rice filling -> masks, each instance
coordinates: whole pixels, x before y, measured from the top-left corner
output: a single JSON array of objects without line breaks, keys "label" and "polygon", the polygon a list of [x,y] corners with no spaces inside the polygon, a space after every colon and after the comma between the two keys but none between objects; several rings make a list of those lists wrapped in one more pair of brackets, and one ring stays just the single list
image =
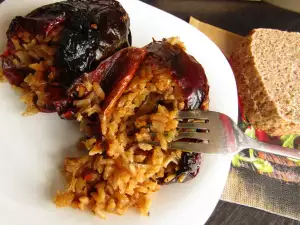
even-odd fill
[{"label": "rice filling", "polygon": [[[181,150],[167,150],[167,143],[173,140],[176,134],[177,121],[176,117],[178,110],[183,109],[185,103],[170,71],[149,62],[145,61],[138,71],[121,97],[117,102],[112,114],[101,118],[101,125],[102,141],[95,138],[88,138],[81,143],[85,150],[89,151],[89,156],[78,158],[69,158],[65,160],[65,172],[69,185],[65,192],[57,194],[55,202],[59,206],[72,206],[76,208],[84,208],[81,199],[85,199],[87,204],[84,206],[91,209],[100,217],[105,217],[105,212],[124,214],[129,207],[137,208],[144,216],[149,213],[151,194],[159,189],[162,182],[171,182],[176,176],[180,168]],[[76,115],[77,120],[81,122],[82,130],[89,128],[85,119],[86,115],[92,116],[94,112],[101,116],[100,102],[104,100],[104,94],[99,84],[92,84],[85,80],[85,86],[79,86],[78,91],[83,88],[90,91],[81,99],[73,103],[79,109]],[[155,140],[160,141],[161,147],[148,145],[142,141]],[[65,201],[66,198],[61,196],[68,196],[69,201]],[[184,173],[179,180],[184,180]]]},{"label": "rice filling", "polygon": [[[75,119],[80,122],[80,128],[87,136],[78,145],[79,149],[88,152],[86,156],[75,158],[66,158],[64,165],[64,174],[68,184],[66,189],[62,192],[58,191],[54,201],[58,207],[70,206],[75,208],[92,210],[95,214],[102,218],[106,218],[106,213],[114,213],[122,216],[129,208],[135,208],[144,215],[149,215],[152,194],[160,189],[161,185],[178,182],[182,183],[194,178],[198,173],[201,160],[201,155],[197,153],[190,153],[168,149],[168,143],[174,140],[177,134],[178,121],[176,117],[179,110],[198,108],[206,110],[209,102],[208,95],[209,88],[203,68],[193,57],[185,53],[183,43],[177,38],[169,38],[159,42],[154,41],[143,48],[128,48],[120,51],[99,64],[96,70],[80,76],[68,90],[68,100],[58,104],[59,114],[63,119]],[[149,141],[158,141],[159,146],[151,145]]]}]

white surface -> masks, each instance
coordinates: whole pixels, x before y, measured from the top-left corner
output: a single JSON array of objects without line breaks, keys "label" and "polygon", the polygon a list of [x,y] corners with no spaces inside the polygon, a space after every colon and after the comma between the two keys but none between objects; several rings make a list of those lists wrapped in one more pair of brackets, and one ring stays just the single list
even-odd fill
[{"label": "white surface", "polygon": [[[24,108],[23,104],[19,102],[17,97],[7,84],[0,84],[0,120],[1,124],[0,129],[0,175],[1,179],[0,192],[0,224],[7,225],[33,225],[37,224],[50,225],[72,225],[111,224],[134,225],[138,224],[149,225],[161,225],[204,224],[212,212],[219,199],[225,184],[230,164],[230,158],[221,156],[204,156],[200,172],[196,178],[188,183],[165,186],[155,195],[150,217],[143,217],[133,211],[122,217],[109,215],[106,221],[100,219],[87,213],[67,208],[57,209],[51,200],[55,193],[56,189],[63,187],[63,179],[58,169],[65,156],[72,154],[72,147],[80,135],[78,125],[71,122],[61,120],[54,114],[42,114],[24,118],[20,115]],[[235,120],[237,119],[237,94],[233,74],[229,65],[219,49],[204,35],[186,23],[172,16],[138,1],[128,0],[122,0],[123,5],[130,15],[134,46],[142,46],[149,43],[153,37],[158,40],[164,37],[179,36],[185,43],[189,52],[202,64],[206,72],[210,86],[210,109],[225,113]],[[0,7],[0,26],[2,30],[0,38],[0,49],[5,43],[5,32],[11,19],[16,15],[24,15],[33,8],[54,1],[44,0],[26,0],[22,1],[16,0],[6,0]]]}]

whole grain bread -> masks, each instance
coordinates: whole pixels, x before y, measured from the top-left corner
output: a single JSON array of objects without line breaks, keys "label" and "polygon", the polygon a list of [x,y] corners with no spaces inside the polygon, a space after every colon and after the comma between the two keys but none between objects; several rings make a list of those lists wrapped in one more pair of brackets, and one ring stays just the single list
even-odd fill
[{"label": "whole grain bread", "polygon": [[230,61],[236,78],[238,88],[238,92],[241,99],[245,115],[249,121],[255,128],[260,129],[273,136],[279,136],[287,134],[300,134],[300,33],[283,31],[270,29],[254,29],[241,43],[231,57]]}]

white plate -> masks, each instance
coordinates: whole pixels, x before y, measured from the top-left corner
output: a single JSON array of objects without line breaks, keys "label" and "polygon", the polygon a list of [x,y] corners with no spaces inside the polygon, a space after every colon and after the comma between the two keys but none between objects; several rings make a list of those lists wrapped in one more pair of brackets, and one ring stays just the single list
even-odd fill
[{"label": "white plate", "polygon": [[[226,180],[230,165],[230,158],[222,156],[204,156],[200,172],[196,178],[188,183],[165,186],[155,195],[150,217],[143,217],[133,211],[123,216],[108,215],[108,219],[104,221],[90,214],[67,208],[57,209],[51,200],[55,193],[56,189],[62,187],[63,181],[59,168],[65,156],[74,154],[71,148],[80,136],[78,125],[68,121],[63,121],[54,114],[39,114],[35,116],[23,118],[20,114],[24,110],[24,106],[7,84],[1,84],[0,89],[0,138],[0,175],[1,179],[0,192],[0,224],[7,225],[33,225],[37,224],[50,225],[70,225],[113,224],[132,225],[138,224],[149,225],[161,225],[204,224],[212,212],[220,197]],[[128,0],[121,0],[122,4],[130,15],[134,46],[142,46],[148,44],[154,38],[158,40],[164,37],[179,36],[184,41],[189,52],[203,65],[210,84],[210,109],[225,113],[235,120],[237,119],[237,95],[234,77],[228,62],[217,47],[203,34],[186,23],[164,12],[138,1]],[[0,48],[4,47],[5,41],[5,32],[11,19],[17,15],[24,15],[35,7],[52,2],[51,0],[6,0],[0,6],[0,26],[2,30],[0,38]]]}]

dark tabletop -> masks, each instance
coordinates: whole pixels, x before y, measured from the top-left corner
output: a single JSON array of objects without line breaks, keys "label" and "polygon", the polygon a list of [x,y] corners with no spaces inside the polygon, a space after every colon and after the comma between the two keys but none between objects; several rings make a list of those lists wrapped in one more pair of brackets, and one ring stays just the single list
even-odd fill
[{"label": "dark tabletop", "polygon": [[[271,28],[275,28],[283,30],[296,31],[300,31],[300,15],[296,13],[290,12],[265,3],[257,2],[249,2],[238,0],[234,1],[226,0],[141,0],[154,6],[170,13],[188,22],[191,15],[192,16],[199,20],[225,29],[241,35],[246,35],[251,29],[259,27]],[[218,205],[209,220],[207,221],[206,225],[300,225],[300,222],[252,208],[235,204],[222,201],[219,201]]]}]

